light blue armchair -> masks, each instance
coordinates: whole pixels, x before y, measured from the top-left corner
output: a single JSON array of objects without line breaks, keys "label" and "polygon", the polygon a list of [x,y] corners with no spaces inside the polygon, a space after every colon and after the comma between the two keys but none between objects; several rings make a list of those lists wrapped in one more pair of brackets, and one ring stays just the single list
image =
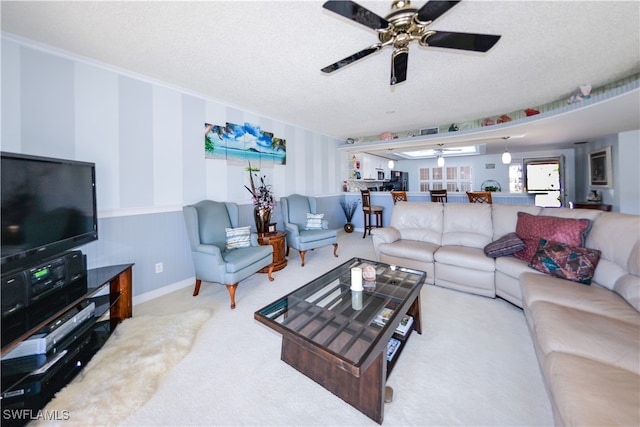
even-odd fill
[{"label": "light blue armchair", "polygon": [[196,204],[183,207],[183,210],[195,268],[196,283],[193,295],[198,295],[202,281],[225,284],[229,293],[231,301],[231,309],[235,308],[235,292],[239,282],[260,270],[268,267],[268,279],[272,282],[273,260],[273,249],[271,245],[259,246],[257,239],[257,234],[252,233],[250,237],[250,247],[227,249],[226,228],[238,228],[238,205],[234,203],[227,203],[205,200]]},{"label": "light blue armchair", "polygon": [[307,213],[317,214],[316,207],[316,198],[294,194],[280,198],[284,223],[285,228],[287,232],[287,256],[291,247],[299,251],[303,267],[305,263],[305,255],[307,251],[332,244],[334,247],[334,256],[338,256],[337,230],[333,229],[327,229],[327,222],[323,220],[322,229],[307,229]]}]

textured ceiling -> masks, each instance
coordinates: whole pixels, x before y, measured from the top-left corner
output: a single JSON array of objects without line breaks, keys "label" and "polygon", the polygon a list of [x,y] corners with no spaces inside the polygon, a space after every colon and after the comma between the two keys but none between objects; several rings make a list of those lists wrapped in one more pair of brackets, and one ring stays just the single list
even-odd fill
[{"label": "textured ceiling", "polygon": [[[321,1],[279,1],[111,2],[1,1],[2,31],[104,62],[263,115],[341,139],[421,128],[487,117],[542,104],[571,95],[580,84],[589,83],[596,87],[640,72],[640,9],[638,1],[489,1],[465,0],[435,21],[431,29],[503,35],[500,41],[486,54],[438,48],[421,48],[416,42],[410,46],[407,82],[391,87],[389,83],[391,47],[327,76],[319,70],[378,41],[375,32],[323,9]],[[383,17],[388,13],[391,1],[357,2]],[[638,113],[622,126],[638,129]],[[608,111],[624,122],[625,111]],[[413,1],[414,7],[422,7],[423,1]]]}]

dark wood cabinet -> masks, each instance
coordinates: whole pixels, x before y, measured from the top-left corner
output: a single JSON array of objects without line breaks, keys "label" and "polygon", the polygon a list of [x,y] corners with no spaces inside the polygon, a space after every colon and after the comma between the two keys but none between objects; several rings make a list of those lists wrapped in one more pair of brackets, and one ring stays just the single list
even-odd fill
[{"label": "dark wood cabinet", "polygon": [[608,212],[612,210],[612,205],[599,203],[600,202],[588,202],[584,201],[586,202],[571,202],[571,208],[580,209],[594,209],[599,210],[606,211]]},{"label": "dark wood cabinet", "polygon": [[[31,421],[29,415],[45,407],[55,394],[74,378],[105,343],[120,322],[132,316],[132,264],[124,264],[87,270],[85,275],[48,297],[39,304],[47,310],[32,305],[3,320],[3,334],[10,332],[11,337],[2,344],[2,378],[1,403],[3,415],[2,426],[21,426]],[[10,324],[5,326],[5,320]]]}]

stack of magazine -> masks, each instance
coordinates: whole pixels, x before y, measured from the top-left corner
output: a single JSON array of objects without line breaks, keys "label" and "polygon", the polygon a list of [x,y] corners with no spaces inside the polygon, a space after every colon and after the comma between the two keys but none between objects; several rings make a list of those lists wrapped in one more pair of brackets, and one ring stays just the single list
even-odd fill
[{"label": "stack of magazine", "polygon": [[[395,333],[404,338],[411,330],[414,320],[412,316],[405,314],[395,331]],[[387,344],[386,358],[388,362],[392,361],[400,348],[402,344],[402,340],[392,337]],[[393,314],[393,310],[385,307],[374,318],[372,323],[384,327]]]},{"label": "stack of magazine", "polygon": [[401,345],[401,341],[395,338],[391,338],[388,342],[387,346],[387,350],[386,357],[388,362],[391,362],[396,354]]},{"label": "stack of magazine", "polygon": [[[413,317],[409,315],[405,315],[400,323],[397,328],[395,332],[402,336],[406,336],[410,330],[412,326],[413,322]],[[386,324],[393,314],[393,310],[389,308],[383,308],[376,316],[372,322],[380,326],[385,326]]]},{"label": "stack of magazine", "polygon": [[405,315],[400,323],[397,328],[395,332],[405,337],[410,330],[412,326],[413,322],[413,317],[409,315]]}]

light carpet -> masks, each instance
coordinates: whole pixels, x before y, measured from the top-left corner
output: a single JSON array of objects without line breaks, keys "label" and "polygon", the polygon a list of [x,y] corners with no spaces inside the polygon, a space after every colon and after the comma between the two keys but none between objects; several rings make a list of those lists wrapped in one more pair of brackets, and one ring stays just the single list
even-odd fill
[{"label": "light carpet", "polygon": [[118,425],[147,401],[154,394],[166,375],[190,350],[196,334],[206,320],[211,317],[211,310],[201,308],[179,313],[163,315],[145,315],[127,319],[120,324],[103,347],[92,359],[73,382],[59,392],[56,396],[46,407],[46,411],[69,411],[69,420],[43,423],[37,425],[76,425],[80,426],[101,425]]},{"label": "light carpet", "polygon": [[[291,250],[288,267],[273,274],[275,281],[269,282],[264,274],[256,274],[241,282],[236,293],[237,309],[230,310],[227,289],[219,284],[203,283],[199,296],[192,297],[193,288],[189,287],[134,307],[134,316],[178,314],[198,308],[212,309],[213,315],[200,329],[188,354],[169,371],[155,392],[144,405],[119,424],[127,426],[325,426],[376,426],[375,422],[319,385],[280,360],[281,335],[253,319],[254,312],[323,273],[355,256],[374,260],[375,256],[370,237],[363,239],[360,233],[347,234],[340,232],[338,258],[334,258],[332,246],[307,252],[305,266],[301,267],[298,252]],[[413,334],[388,380],[395,393],[393,402],[385,405],[383,426],[463,425],[511,426],[522,425],[553,425],[553,417],[522,310],[503,300],[481,297],[425,284],[421,293],[423,335]],[[157,325],[153,335],[159,337],[172,333]],[[106,424],[102,418],[86,425]],[[75,417],[76,410],[70,406],[71,418]]]},{"label": "light carpet", "polygon": [[[178,312],[196,307],[213,307],[214,315],[201,329],[190,352],[172,371],[147,403],[122,423],[128,426],[211,426],[215,425],[230,426],[376,426],[375,422],[319,385],[280,360],[281,335],[253,319],[254,312],[354,256],[375,260],[370,236],[363,240],[360,233],[347,234],[340,232],[338,258],[334,258],[331,246],[307,252],[305,266],[301,267],[298,252],[291,250],[287,267],[273,274],[275,281],[269,282],[264,274],[257,274],[240,283],[236,294],[237,308],[230,311],[227,290],[219,284],[203,283],[199,297],[191,297],[192,288],[186,288],[136,307],[133,314]],[[393,402],[385,405],[383,424],[388,426],[465,425],[507,426],[526,425],[554,425],[551,409],[522,310],[501,299],[490,299],[425,284],[421,294],[423,334],[413,334],[388,380],[395,393]]]}]

